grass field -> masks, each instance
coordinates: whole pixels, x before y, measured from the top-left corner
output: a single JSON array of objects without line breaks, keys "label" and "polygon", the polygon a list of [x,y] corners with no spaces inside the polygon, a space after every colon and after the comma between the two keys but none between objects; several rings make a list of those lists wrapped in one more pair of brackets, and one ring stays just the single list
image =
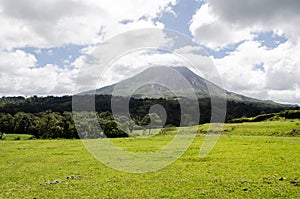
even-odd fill
[{"label": "grass field", "polygon": [[21,134],[5,134],[5,138],[3,139],[8,140],[26,140],[33,139],[34,136],[33,135]]},{"label": "grass field", "polygon": [[[154,172],[139,174],[120,172],[105,166],[98,161],[89,153],[80,140],[29,140],[13,141],[9,140],[0,142],[1,147],[0,156],[0,198],[300,198],[300,137],[287,137],[265,136],[272,132],[286,132],[296,126],[296,122],[287,121],[282,123],[257,123],[229,124],[224,127],[230,129],[221,137],[209,155],[203,159],[199,159],[199,150],[202,144],[204,136],[198,135],[191,146],[182,157],[169,166],[161,170]],[[115,144],[129,151],[144,151],[158,149],[172,139],[172,134],[162,136],[156,136],[146,139],[134,138],[113,139]],[[255,131],[254,135],[262,136],[246,136]],[[273,130],[267,129],[271,125]]]},{"label": "grass field", "polygon": [[[290,136],[294,137],[295,136],[300,137],[300,120],[279,120],[277,121],[271,121],[255,122],[241,123],[225,124],[223,130],[224,128],[224,134],[231,135],[252,136]],[[204,131],[208,129],[208,125],[206,123],[199,128],[204,130]]]}]

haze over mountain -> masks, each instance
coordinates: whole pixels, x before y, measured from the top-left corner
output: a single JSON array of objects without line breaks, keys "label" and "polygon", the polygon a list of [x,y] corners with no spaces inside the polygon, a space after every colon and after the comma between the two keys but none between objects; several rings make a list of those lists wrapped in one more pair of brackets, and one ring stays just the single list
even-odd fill
[{"label": "haze over mountain", "polygon": [[196,95],[197,98],[208,98],[211,96],[225,97],[229,100],[239,101],[256,102],[275,103],[271,101],[265,101],[252,98],[241,95],[231,92],[227,91],[211,82],[196,74],[186,67],[177,67],[155,66],[156,67],[151,67],[141,72],[130,78],[124,80],[112,85],[103,87],[96,90],[96,94],[101,95],[127,96],[131,96],[137,98],[168,98],[177,97],[188,98],[192,96]]},{"label": "haze over mountain", "polygon": [[157,67],[152,67],[145,70],[130,78],[124,80],[112,85],[101,88],[96,90],[96,94],[102,94],[124,96],[130,96],[138,98],[158,98],[162,97],[164,98],[175,97],[176,93],[178,95],[176,97],[186,97],[191,96],[193,92],[200,96],[208,96],[208,85],[216,90],[222,90],[208,81],[206,85],[206,80],[195,74],[186,67],[173,67],[155,66]]}]

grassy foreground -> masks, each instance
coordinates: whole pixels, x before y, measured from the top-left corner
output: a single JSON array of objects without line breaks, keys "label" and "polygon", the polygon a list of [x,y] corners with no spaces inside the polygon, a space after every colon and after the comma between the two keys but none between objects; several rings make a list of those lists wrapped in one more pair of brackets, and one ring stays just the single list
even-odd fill
[{"label": "grassy foreground", "polygon": [[[289,119],[290,120],[281,119],[283,120],[273,121],[252,122],[238,123],[231,123],[225,124],[223,128],[224,134],[229,135],[251,136],[283,136],[296,137],[300,137],[300,120],[298,119],[293,120]],[[209,124],[205,124],[199,127],[205,131],[203,132],[207,131]]]},{"label": "grassy foreground", "polygon": [[[15,141],[1,141],[0,162],[0,198],[300,198],[300,170],[299,166],[300,158],[300,138],[282,137],[253,137],[222,135],[215,147],[207,157],[203,159],[198,158],[200,148],[203,140],[203,136],[198,135],[191,146],[182,157],[169,166],[156,172],[137,174],[126,173],[114,170],[103,165],[93,157],[85,148],[80,140],[37,140]],[[167,136],[157,136],[146,139],[133,138],[115,139],[116,144],[132,151],[143,150],[159,148],[173,137]]]}]

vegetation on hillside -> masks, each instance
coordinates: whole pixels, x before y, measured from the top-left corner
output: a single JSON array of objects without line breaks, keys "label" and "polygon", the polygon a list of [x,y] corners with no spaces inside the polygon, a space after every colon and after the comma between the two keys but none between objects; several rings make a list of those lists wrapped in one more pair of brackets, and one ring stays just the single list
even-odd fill
[{"label": "vegetation on hillside", "polygon": [[[250,136],[274,136],[295,137],[300,137],[300,120],[298,119],[285,119],[287,120],[268,121],[256,122],[234,123],[228,123],[224,125],[223,129],[222,134],[229,135]],[[200,126],[199,133],[206,133],[208,126],[209,125],[205,124]]]},{"label": "vegetation on hillside", "polygon": [[[15,114],[18,112],[33,113],[40,113],[49,110],[60,113],[72,111],[72,96],[52,97],[54,96],[42,97],[33,96],[28,98],[18,97],[4,97],[0,98],[0,112],[4,113]],[[227,120],[243,117],[255,117],[263,112],[267,114],[279,112],[285,110],[291,110],[295,109],[299,111],[299,107],[295,105],[285,105],[272,102],[255,100],[251,101],[227,100]],[[180,105],[178,99],[175,98],[171,99],[158,98],[160,99],[140,98],[130,98],[129,103],[129,107],[130,113],[133,118],[143,118],[148,112],[150,107],[155,104],[159,104],[163,106],[168,114],[167,120],[167,124],[179,125],[180,121]],[[211,98],[202,98],[198,100],[201,117],[199,123],[206,123],[210,121],[211,103]],[[107,95],[95,95],[95,110],[98,112],[104,112],[108,111],[111,112],[111,96]],[[193,107],[191,109],[195,109],[194,103],[187,99],[182,99],[184,105]],[[126,101],[129,99],[125,97],[113,97],[118,101]],[[82,111],[92,111],[90,110],[84,110],[84,103]]]},{"label": "vegetation on hillside", "polygon": [[287,110],[278,113],[262,114],[259,115],[254,117],[246,118],[247,117],[233,119],[228,121],[230,123],[235,123],[252,122],[259,122],[269,120],[273,121],[285,119],[300,119],[300,110]]}]

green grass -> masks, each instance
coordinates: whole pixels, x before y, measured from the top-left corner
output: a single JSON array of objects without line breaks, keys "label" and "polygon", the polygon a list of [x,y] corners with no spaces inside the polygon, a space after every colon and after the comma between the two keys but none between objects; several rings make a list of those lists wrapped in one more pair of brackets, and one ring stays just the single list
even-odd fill
[{"label": "green grass", "polygon": [[[120,172],[105,166],[95,159],[85,148],[80,140],[37,140],[15,141],[1,141],[0,162],[0,198],[126,198],[300,198],[300,170],[299,166],[300,158],[300,138],[294,137],[254,137],[223,135],[209,155],[203,159],[199,159],[199,150],[203,141],[203,135],[198,135],[191,146],[182,157],[166,168],[155,172],[139,174]],[[113,139],[114,143],[123,148],[130,151],[144,151],[158,149],[171,140],[171,135],[155,136],[147,139],[143,138],[133,138]],[[47,181],[61,180],[56,184],[46,184]],[[268,130],[261,129],[264,135]],[[295,186],[292,182],[297,182],[299,186]]]},{"label": "green grass", "polygon": [[28,140],[33,139],[34,136],[33,135],[23,134],[5,134],[3,139],[6,140]]},{"label": "green grass", "polygon": [[151,129],[149,133],[149,129],[144,129],[146,130],[134,130],[132,134],[134,134],[131,136],[148,136],[146,137],[150,136],[153,136],[158,134],[160,130],[161,129]]},{"label": "green grass", "polygon": [[[300,137],[300,121],[299,119],[297,120],[289,120],[269,121],[257,122],[225,124],[223,133],[229,135],[253,136],[292,136]],[[207,130],[208,126],[207,124],[203,125],[199,127],[204,131]],[[292,128],[298,131],[296,134],[291,132]]]}]

